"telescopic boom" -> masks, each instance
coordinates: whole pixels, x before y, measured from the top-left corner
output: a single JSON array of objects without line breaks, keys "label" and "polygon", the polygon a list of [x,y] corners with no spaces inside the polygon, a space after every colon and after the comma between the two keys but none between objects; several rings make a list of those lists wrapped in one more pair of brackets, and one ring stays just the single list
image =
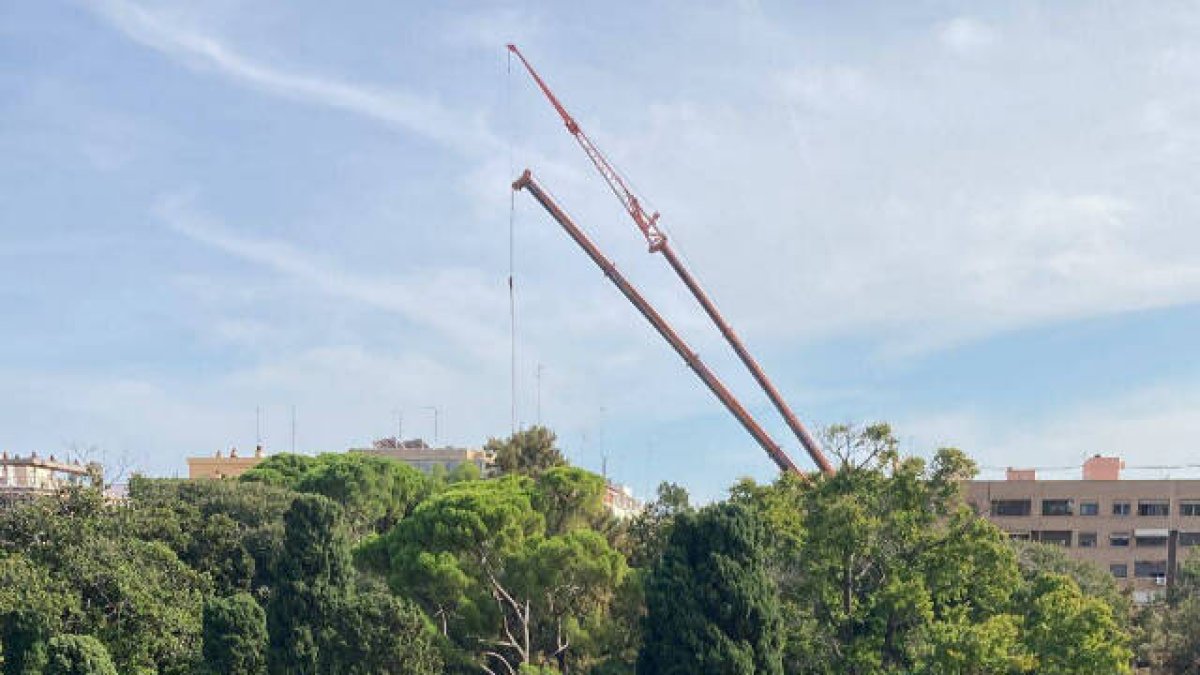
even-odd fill
[{"label": "telescopic boom", "polygon": [[507,44],[509,51],[516,55],[562,119],[567,129],[576,140],[600,173],[644,236],[651,252],[660,252],[717,327],[803,446],[816,465],[826,474],[832,474],[834,469],[816,440],[798,418],[712,301],[675,253],[665,234],[657,225],[659,213],[647,214],[626,181],[608,160],[561,103],[549,87],[514,44]]},{"label": "telescopic boom", "polygon": [[529,192],[617,287],[682,358],[689,367],[755,439],[782,471],[803,475],[783,450],[753,418],[727,388],[641,294],[617,269],[614,265],[533,178],[530,171],[526,170],[513,184],[514,191],[523,189]]}]

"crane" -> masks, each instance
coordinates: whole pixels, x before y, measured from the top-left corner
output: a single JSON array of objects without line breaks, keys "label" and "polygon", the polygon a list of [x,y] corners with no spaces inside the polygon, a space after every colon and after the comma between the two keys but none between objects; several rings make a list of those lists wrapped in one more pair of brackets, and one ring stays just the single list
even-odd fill
[{"label": "crane", "polygon": [[580,247],[682,358],[686,363],[768,454],[781,470],[803,476],[790,458],[754,419],[721,381],[631,283],[624,276],[533,177],[531,171],[527,169],[512,185],[514,191],[527,190]]},{"label": "crane", "polygon": [[684,283],[778,411],[819,469],[826,474],[832,474],[834,469],[816,440],[795,414],[745,345],[674,251],[665,233],[658,225],[660,213],[647,214],[639,199],[622,176],[586,133],[516,46],[510,43],[507,47],[520,61],[563,121],[568,131],[575,139],[601,175],[647,241],[650,253],[661,253],[675,273]]}]

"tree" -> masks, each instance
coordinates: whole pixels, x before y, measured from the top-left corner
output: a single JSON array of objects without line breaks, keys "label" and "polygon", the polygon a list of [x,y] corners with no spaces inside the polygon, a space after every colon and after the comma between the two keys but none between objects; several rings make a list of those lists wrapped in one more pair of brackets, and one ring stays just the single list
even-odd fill
[{"label": "tree", "polygon": [[202,599],[209,587],[207,578],[184,565],[166,544],[140,538],[135,528],[128,527],[127,513],[120,507],[110,506],[97,490],[81,488],[0,511],[0,556],[20,552],[47,575],[51,587],[71,596],[70,605],[79,609],[64,617],[64,629],[100,639],[122,672],[150,669],[162,672],[177,672],[189,668],[199,654]]},{"label": "tree", "polygon": [[285,516],[285,532],[283,548],[275,568],[276,584],[269,602],[267,614],[269,639],[268,662],[270,672],[309,675],[325,672],[321,670],[321,648],[331,640],[333,607],[345,593],[349,578],[350,564],[349,549],[339,506],[320,495],[302,495],[295,499]]},{"label": "tree", "polygon": [[381,673],[400,675],[435,675],[443,672],[443,664],[435,640],[435,634],[420,610],[411,602],[378,590],[370,590],[342,596],[333,612],[335,641],[325,647],[329,654],[323,656],[326,672],[353,675],[375,675]]},{"label": "tree", "polygon": [[[475,654],[477,664],[490,672],[508,673],[525,665],[584,663],[593,656],[575,647],[593,643],[585,634],[606,611],[626,573],[624,558],[598,533],[584,526],[597,488],[594,480],[573,470],[550,469],[539,484],[524,476],[512,475],[493,480],[454,484],[420,505],[388,535],[369,545],[374,551],[359,556],[382,562],[394,591],[414,598],[434,620],[440,631],[466,652]],[[546,509],[563,533],[547,536],[546,516],[535,508],[535,503]]]},{"label": "tree", "polygon": [[415,468],[394,459],[358,453],[327,453],[314,457],[282,453],[270,457],[240,477],[241,482],[264,483],[301,492],[326,496],[341,506],[351,535],[357,539],[372,533],[386,532],[418,503],[432,492],[434,482]]},{"label": "tree", "polygon": [[100,641],[89,635],[63,635],[52,638],[49,642],[46,675],[117,675],[117,671],[108,652]]},{"label": "tree", "polygon": [[[531,634],[531,644],[523,647],[528,651],[538,651],[566,672],[570,658],[580,650],[572,648],[577,642],[588,640],[588,618],[604,615],[627,571],[624,557],[610,547],[602,535],[590,529],[575,529],[563,535],[532,539],[511,563],[504,577],[504,585],[496,587],[504,608],[505,636],[517,635],[516,627]],[[510,639],[508,646],[519,651],[520,640]]]},{"label": "tree", "polygon": [[[733,501],[751,506],[767,524],[772,575],[781,589],[788,632],[786,661],[793,673],[890,673],[937,672],[933,662],[951,666],[960,648],[981,656],[1002,654],[1020,617],[1012,617],[1011,593],[1020,583],[1016,560],[1002,533],[970,512],[961,499],[960,481],[970,476],[974,467],[959,450],[939,449],[930,465],[918,458],[900,458],[889,427],[881,424],[863,428],[836,426],[827,435],[827,445],[840,457],[842,468],[834,476],[817,476],[807,483],[788,476],[765,488],[746,482],[733,489]],[[992,669],[971,671],[1005,673],[1021,665],[1019,652],[1012,662],[992,663]]]},{"label": "tree", "polygon": [[240,476],[239,480],[243,482],[259,482],[278,487],[294,488],[304,476],[313,467],[317,460],[309,456],[290,453],[277,453],[266,458],[254,467]]},{"label": "tree", "polygon": [[383,551],[384,566],[393,589],[415,599],[434,620],[444,635],[453,635],[461,641],[467,635],[484,631],[495,624],[496,612],[491,579],[527,540],[544,529],[544,519],[532,508],[530,479],[523,477],[510,476],[495,480],[456,484],[418,506],[414,513],[373,546]]},{"label": "tree", "polygon": [[561,466],[566,463],[561,451],[556,447],[556,435],[544,426],[534,426],[515,433],[503,441],[492,437],[483,448],[496,456],[496,463],[502,472],[536,476],[553,467]]},{"label": "tree", "polygon": [[628,546],[627,555],[631,566],[640,568],[653,566],[661,556],[665,548],[673,523],[678,515],[692,511],[686,489],[674,483],[662,482],[657,488],[657,498],[651,502],[638,514],[632,520],[628,528]]},{"label": "tree", "polygon": [[775,589],[767,573],[764,539],[761,525],[752,511],[737,504],[721,504],[678,517],[663,555],[647,579],[644,642],[637,665],[638,673],[649,675],[661,673],[782,673],[783,628]]},{"label": "tree", "polygon": [[1114,617],[1124,629],[1128,627],[1132,619],[1133,610],[1131,598],[1122,590],[1109,572],[1092,563],[1071,558],[1059,546],[1035,542],[1011,541],[1016,552],[1021,573],[1030,584],[1046,574],[1066,576],[1073,580],[1085,595],[1102,599],[1110,607]]},{"label": "tree", "polygon": [[128,506],[120,512],[125,518],[123,529],[135,531],[138,538],[164,542],[192,569],[211,576],[216,596],[228,596],[242,591],[263,593],[271,583],[271,566],[278,555],[283,540],[283,516],[296,494],[289,489],[258,482],[219,481],[189,481],[136,477],[130,482]]},{"label": "tree", "polygon": [[1180,567],[1173,586],[1168,589],[1166,594],[1141,610],[1137,617],[1137,648],[1139,659],[1157,672],[1185,675],[1200,675],[1200,555],[1193,553]]},{"label": "tree", "polygon": [[298,491],[324,495],[342,506],[352,535],[357,538],[370,533],[381,533],[389,530],[419,502],[432,492],[432,482],[418,470],[402,462],[387,458],[355,453],[324,455],[300,478],[295,487]]},{"label": "tree", "polygon": [[603,503],[605,484],[603,477],[580,468],[557,466],[547,470],[537,477],[533,495],[533,506],[545,517],[547,534],[559,534],[583,527],[592,527],[603,521],[608,515]]},{"label": "tree", "polygon": [[353,583],[349,546],[340,506],[321,495],[300,495],[285,515],[284,544],[275,568],[276,584],[267,608],[268,644],[268,666],[271,673],[322,674],[410,673],[423,675],[439,672],[441,662],[428,625],[410,606],[375,590],[359,591]]},{"label": "tree", "polygon": [[75,598],[56,587],[46,570],[36,565],[22,554],[15,553],[0,558],[0,646],[2,650],[2,672],[6,675],[18,675],[38,673],[45,667],[47,643],[52,635],[60,629],[66,617],[78,611],[78,605]]},{"label": "tree", "polygon": [[244,592],[227,598],[210,598],[205,604],[203,618],[203,653],[206,666],[214,673],[230,675],[259,675],[266,672],[267,629],[265,612],[251,596]]},{"label": "tree", "polygon": [[1073,580],[1062,575],[1047,574],[1036,579],[1028,591],[1029,612],[1026,622],[1025,643],[1037,659],[1036,672],[1040,675],[1082,675],[1094,673],[1129,673],[1132,653],[1127,646],[1127,639],[1114,618],[1110,606],[1101,599],[1085,596]]}]

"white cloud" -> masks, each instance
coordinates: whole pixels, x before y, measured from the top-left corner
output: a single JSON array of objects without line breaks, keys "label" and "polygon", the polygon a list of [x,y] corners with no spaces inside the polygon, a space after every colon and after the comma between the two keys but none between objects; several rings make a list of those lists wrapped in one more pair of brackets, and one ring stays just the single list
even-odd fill
[{"label": "white cloud", "polygon": [[839,110],[846,106],[860,104],[868,94],[867,76],[861,69],[845,65],[838,65],[826,67],[797,67],[777,76],[777,86],[785,101],[802,109],[823,113]]},{"label": "white cloud", "polygon": [[166,18],[135,3],[124,0],[90,0],[89,6],[133,40],[198,67],[209,68],[241,84],[276,95],[358,114],[422,136],[465,154],[480,152],[481,147],[499,151],[503,144],[476,117],[464,116],[431,98],[407,92],[289,71],[261,63],[209,36],[172,23]]},{"label": "white cloud", "polygon": [[440,442],[477,445],[489,433],[506,427],[502,390],[474,386],[477,370],[454,367],[418,354],[373,352],[354,345],[321,347],[277,353],[250,367],[212,372],[198,381],[160,375],[137,377],[4,371],[3,377],[16,385],[0,393],[3,424],[0,445],[13,452],[59,452],[73,442],[100,447],[111,457],[130,456],[136,469],[160,475],[186,474],[185,458],[235,446],[246,449],[255,445],[255,408],[261,408],[263,434],[270,452],[291,449],[291,406],[297,407],[297,451],[339,451],[394,432],[396,409],[404,410],[407,434],[432,439],[432,416],[423,406],[435,405],[441,408]]},{"label": "white cloud", "polygon": [[936,34],[941,45],[950,51],[960,54],[969,54],[991,46],[996,42],[996,34],[992,28],[980,20],[969,17],[957,17],[937,25]]},{"label": "white cloud", "polygon": [[162,200],[157,211],[171,229],[196,241],[270,270],[330,296],[356,302],[378,310],[398,314],[420,326],[436,331],[479,358],[494,360],[501,356],[507,337],[503,331],[506,300],[498,284],[489,282],[475,269],[449,267],[419,271],[403,278],[373,277],[344,271],[331,262],[285,242],[239,235],[194,212],[183,198],[177,196]]},{"label": "white cloud", "polygon": [[[1129,476],[1163,477],[1164,470],[1137,468],[1144,467],[1196,464],[1196,447],[1200,432],[1200,388],[1175,384],[1162,384],[1143,387],[1106,400],[1090,401],[1065,408],[1048,419],[1035,420],[1025,419],[1017,423],[983,411],[949,411],[902,421],[896,426],[901,434],[915,434],[923,447],[950,445],[959,447],[976,457],[987,467],[983,477],[1001,477],[1004,467],[1045,467],[1045,478],[1076,478],[1083,460],[1095,454],[1122,456],[1130,468]],[[1200,474],[1200,466],[1174,473]]]},{"label": "white cloud", "polygon": [[527,46],[542,33],[543,27],[539,17],[526,11],[513,8],[496,8],[472,12],[462,13],[456,12],[446,33],[446,40],[451,44],[457,46],[461,45],[482,49],[496,51],[498,55],[505,44],[514,43],[520,46]]},{"label": "white cloud", "polygon": [[[720,11],[696,13],[632,64],[585,62],[595,51],[545,51],[546,68],[573,73],[569,106],[663,211],[665,224],[705,285],[749,342],[792,356],[805,341],[835,336],[879,340],[890,357],[1055,321],[1200,301],[1200,232],[1194,186],[1200,85],[1186,48],[1194,36],[1135,38],[1116,11],[1100,19],[1033,22],[1019,14],[982,21],[965,16],[948,20],[918,38],[882,36],[865,45],[861,35],[830,30],[818,47],[805,38],[803,22],[776,20],[738,23],[742,50],[694,50],[695,41],[731,18]],[[502,219],[508,208],[502,144],[475,119],[439,103],[436,95],[368,86],[270,64],[148,6],[113,0],[92,5],[129,37],[183,63],[246,87],[306,105],[325,106],[430,139],[468,158],[460,177],[466,208],[416,217],[462,218],[477,248],[420,251],[429,274],[397,276],[357,271],[352,261],[322,256],[313,244],[265,238],[198,216],[184,201],[162,215],[190,239],[262,267],[295,286],[412,321],[475,357],[479,369],[468,376],[404,361],[416,354],[355,354],[316,330],[292,359],[324,377],[319,385],[340,392],[334,363],[378,360],[398,379],[403,368],[468,390],[456,408],[480,405],[501,430],[507,419],[507,304],[500,269],[474,268],[477,260],[502,258]],[[613,421],[679,416],[718,409],[641,320],[570,246],[534,206],[519,255],[521,291],[522,373],[544,360],[555,372],[557,405],[583,424],[606,404]],[[659,268],[550,112],[527,118],[538,167],[578,217],[710,358],[716,341],[704,319],[685,313],[689,301]],[[987,417],[953,411],[925,424],[993,457],[1029,442],[1046,450],[1046,440],[1009,437]],[[512,15],[501,11],[495,24],[472,16],[442,43],[476,49],[512,30]],[[487,109],[491,80],[475,72],[437,80],[471,109]],[[213,324],[219,339],[253,341],[260,328],[249,311]],[[256,375],[284,392],[295,373],[268,353]],[[1065,444],[1096,417],[1081,414],[1082,423],[1038,430]],[[531,107],[545,105],[535,89],[516,85],[514,95]],[[1181,26],[1168,17],[1144,15],[1146,25]],[[947,58],[940,48],[958,55],[986,52],[988,59]],[[358,418],[348,413],[337,425],[346,434]],[[1064,27],[1048,37],[1046,24]]]}]

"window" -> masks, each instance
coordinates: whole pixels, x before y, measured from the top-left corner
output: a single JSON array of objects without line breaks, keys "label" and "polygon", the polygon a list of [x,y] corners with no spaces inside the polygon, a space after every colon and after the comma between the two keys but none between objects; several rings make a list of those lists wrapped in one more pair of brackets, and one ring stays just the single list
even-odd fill
[{"label": "window", "polygon": [[1080,532],[1078,535],[1078,546],[1082,548],[1091,548],[1097,546],[1097,534],[1094,532]]},{"label": "window", "polygon": [[1099,503],[1095,501],[1085,501],[1080,503],[1079,515],[1084,516],[1097,516],[1099,513]]},{"label": "window", "polygon": [[1128,547],[1130,543],[1130,534],[1127,532],[1115,532],[1110,534],[1110,546],[1115,547]]},{"label": "window", "polygon": [[1127,501],[1115,501],[1112,505],[1112,515],[1117,516],[1128,516],[1131,512],[1131,504]]},{"label": "window", "polygon": [[1140,548],[1150,548],[1165,547],[1167,544],[1167,537],[1155,535],[1153,536],[1135,536],[1135,545]]},{"label": "window", "polygon": [[1124,563],[1114,563],[1109,565],[1111,574],[1116,578],[1127,578],[1128,574],[1128,565]]},{"label": "window", "polygon": [[1200,545],[1200,532],[1180,532],[1178,536],[1178,542],[1179,546],[1195,546]]},{"label": "window", "polygon": [[1031,499],[1024,499],[1022,500],[994,500],[990,503],[993,516],[1029,516],[1031,513]]},{"label": "window", "polygon": [[1138,505],[1138,516],[1151,516],[1160,517],[1169,515],[1169,500],[1139,500]]},{"label": "window", "polygon": [[1192,500],[1187,501],[1180,502],[1180,516],[1200,516],[1200,501]]},{"label": "window", "polygon": [[1042,515],[1047,516],[1061,516],[1073,514],[1073,499],[1042,499]]},{"label": "window", "polygon": [[1008,535],[1011,540],[1018,541],[1030,541],[1030,532],[1009,532]]},{"label": "window", "polygon": [[1046,544],[1063,546],[1064,547],[1071,547],[1072,531],[1068,530],[1066,531],[1043,531],[1037,532],[1036,540]]},{"label": "window", "polygon": [[1134,576],[1140,578],[1157,578],[1161,577],[1165,578],[1167,570],[1167,562],[1163,560],[1156,560],[1154,561],[1135,561],[1135,565]]}]

